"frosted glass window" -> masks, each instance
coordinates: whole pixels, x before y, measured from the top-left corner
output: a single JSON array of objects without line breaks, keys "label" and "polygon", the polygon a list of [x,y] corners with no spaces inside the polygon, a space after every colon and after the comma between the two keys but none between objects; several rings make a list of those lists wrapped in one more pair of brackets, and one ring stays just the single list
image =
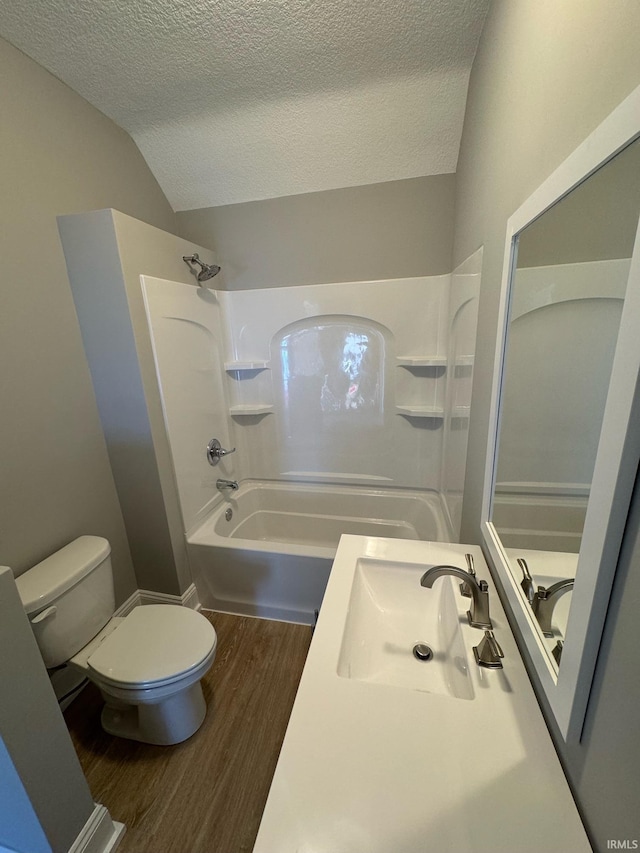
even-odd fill
[{"label": "frosted glass window", "polygon": [[280,348],[285,409],[302,407],[308,416],[312,411],[319,415],[337,415],[341,421],[345,416],[382,418],[383,392],[384,340],[381,333],[363,324],[328,322],[296,329],[282,336]]}]

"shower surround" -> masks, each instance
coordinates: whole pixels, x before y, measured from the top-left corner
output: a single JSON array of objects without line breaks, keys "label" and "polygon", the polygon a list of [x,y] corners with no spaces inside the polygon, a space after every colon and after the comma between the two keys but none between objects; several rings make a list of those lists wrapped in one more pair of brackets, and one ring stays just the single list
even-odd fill
[{"label": "shower surround", "polygon": [[[145,276],[141,278],[192,569],[201,599],[206,606],[261,616],[310,622],[319,606],[341,532],[448,541],[457,538],[454,508],[447,505],[443,473],[448,434],[466,432],[469,402],[447,385],[448,378],[462,387],[471,375],[472,351],[450,352],[465,299],[452,300],[452,276],[444,276],[226,292],[194,287]],[[212,467],[204,463],[206,445],[213,436],[234,450]],[[219,477],[240,481],[239,492],[215,488]]]},{"label": "shower surround", "polygon": [[[378,531],[386,536],[454,541],[458,538],[469,410],[481,252],[451,275],[234,291],[197,286],[181,258],[197,249],[206,264],[213,263],[212,253],[111,210],[59,219],[72,288],[136,566],[136,548],[150,576],[161,545],[144,526],[155,524],[174,554],[175,576],[155,589],[168,595],[183,594],[193,580],[204,607],[309,622],[320,604],[340,532]],[[211,466],[204,451],[212,437],[233,452]],[[217,479],[238,480],[239,491],[218,490]],[[161,502],[165,520],[150,509]],[[145,465],[149,466],[145,480],[134,474]]]}]

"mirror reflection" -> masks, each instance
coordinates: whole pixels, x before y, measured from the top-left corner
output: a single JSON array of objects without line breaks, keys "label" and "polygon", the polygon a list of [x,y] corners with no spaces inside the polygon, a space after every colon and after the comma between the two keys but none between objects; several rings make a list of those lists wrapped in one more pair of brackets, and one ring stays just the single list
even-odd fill
[{"label": "mirror reflection", "polygon": [[560,663],[583,529],[640,209],[640,140],[636,140],[518,234],[514,248],[518,258],[512,274],[500,415],[500,430],[491,518],[510,562],[511,571],[522,589],[522,607],[529,607],[556,663]]}]

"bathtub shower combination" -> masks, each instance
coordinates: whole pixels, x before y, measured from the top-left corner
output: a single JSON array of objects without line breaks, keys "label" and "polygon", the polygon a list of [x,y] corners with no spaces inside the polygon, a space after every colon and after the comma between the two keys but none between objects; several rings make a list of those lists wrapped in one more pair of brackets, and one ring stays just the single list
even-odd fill
[{"label": "bathtub shower combination", "polygon": [[418,540],[445,541],[450,534],[442,512],[438,495],[400,489],[387,491],[354,486],[293,484],[244,481],[237,491],[229,495],[187,539],[191,566],[201,599],[215,609],[289,621],[309,622],[320,605],[340,536],[344,533]]},{"label": "bathtub shower combination", "polygon": [[[309,623],[319,609],[340,536],[345,533],[418,540],[456,541],[459,535],[460,505],[464,474],[479,281],[479,257],[450,276],[225,292],[141,276],[166,427],[184,523],[191,570],[202,606],[228,612]],[[205,450],[213,439],[232,453],[207,458]]]}]

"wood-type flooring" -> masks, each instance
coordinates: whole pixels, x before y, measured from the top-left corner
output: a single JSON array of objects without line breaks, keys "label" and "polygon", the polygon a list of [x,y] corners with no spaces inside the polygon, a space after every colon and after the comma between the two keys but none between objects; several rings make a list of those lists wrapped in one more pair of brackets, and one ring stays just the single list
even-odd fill
[{"label": "wood-type flooring", "polygon": [[253,846],[311,638],[311,627],[204,611],[218,633],[216,660],[202,682],[208,713],[200,730],[184,743],[168,747],[152,746],[104,734],[99,719],[102,702],[96,687],[89,685],[65,712],[65,719],[94,799],[108,808],[113,819],[124,823],[128,827],[117,853],[249,853]]}]

